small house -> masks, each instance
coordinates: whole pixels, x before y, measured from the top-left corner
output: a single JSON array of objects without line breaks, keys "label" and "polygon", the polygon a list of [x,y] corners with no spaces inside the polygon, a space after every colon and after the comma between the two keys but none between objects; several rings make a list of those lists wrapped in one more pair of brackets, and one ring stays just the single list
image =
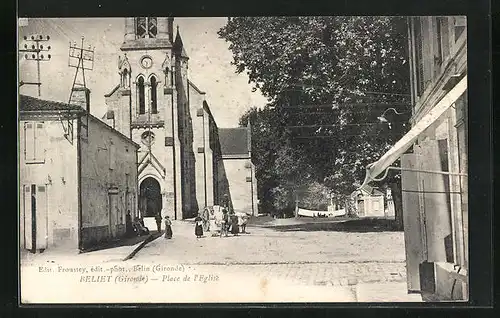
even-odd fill
[{"label": "small house", "polygon": [[381,191],[376,188],[370,187],[355,191],[350,195],[355,204],[355,212],[356,216],[361,217],[385,217],[384,199],[384,195]]},{"label": "small house", "polygon": [[20,242],[21,248],[34,252],[57,248],[85,250],[106,241],[119,239],[125,235],[125,223],[127,210],[133,216],[137,215],[137,144],[119,132],[87,112],[88,108],[89,90],[73,92],[79,102],[68,104],[21,95],[19,99],[19,138]]}]

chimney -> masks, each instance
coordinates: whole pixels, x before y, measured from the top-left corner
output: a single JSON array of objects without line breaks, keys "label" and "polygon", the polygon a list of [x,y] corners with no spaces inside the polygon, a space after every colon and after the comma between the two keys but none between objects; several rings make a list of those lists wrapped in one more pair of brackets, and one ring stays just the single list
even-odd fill
[{"label": "chimney", "polygon": [[72,96],[72,100],[71,104],[76,105],[81,107],[87,111],[87,113],[90,113],[90,91],[88,88],[80,87],[74,87],[73,90]]}]

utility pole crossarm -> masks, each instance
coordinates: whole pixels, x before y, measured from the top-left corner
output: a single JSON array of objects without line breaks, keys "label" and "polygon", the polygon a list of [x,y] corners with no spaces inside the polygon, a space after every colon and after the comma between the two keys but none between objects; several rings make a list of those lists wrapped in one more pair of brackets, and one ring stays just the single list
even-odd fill
[{"label": "utility pole crossarm", "polygon": [[[94,53],[94,49],[90,47],[87,49],[84,48],[84,37],[82,37],[80,46],[75,42],[69,44],[69,51],[68,58],[69,56],[68,66],[76,69],[71,89],[68,103],[69,105],[73,104],[73,94],[76,87],[81,87],[86,90],[85,70],[93,70]],[[68,141],[72,144],[73,142],[73,121],[70,115],[67,119],[66,126],[63,121],[62,123],[64,131],[64,135]],[[86,133],[88,138],[88,116],[86,116]],[[84,61],[87,61],[91,63],[91,66],[85,65]],[[79,81],[78,76],[81,70],[81,81]],[[87,107],[87,113],[89,110]]]},{"label": "utility pole crossarm", "polygon": [[47,52],[51,49],[50,45],[45,46],[40,42],[46,42],[50,40],[50,36],[37,35],[33,35],[29,37],[24,35],[24,41],[31,42],[32,44],[25,43],[23,49],[19,49],[19,53],[25,53],[23,57],[27,60],[31,60],[36,61],[37,69],[37,82],[31,82],[19,81],[19,87],[26,85],[36,85],[38,88],[38,96],[41,96],[40,62],[45,61],[49,61],[51,58],[51,54],[45,54],[42,52]]}]

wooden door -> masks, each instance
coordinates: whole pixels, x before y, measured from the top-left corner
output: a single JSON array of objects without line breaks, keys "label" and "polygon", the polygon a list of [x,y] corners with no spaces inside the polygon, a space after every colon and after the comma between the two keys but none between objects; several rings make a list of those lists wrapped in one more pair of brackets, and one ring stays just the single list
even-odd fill
[{"label": "wooden door", "polygon": [[365,201],[363,200],[359,200],[358,203],[358,215],[360,216],[364,216],[365,214]]},{"label": "wooden door", "polygon": [[[422,190],[424,197],[424,204],[427,250],[427,258],[429,262],[445,262],[448,260],[447,253],[447,248],[451,233],[451,220],[448,202],[448,198],[449,194],[445,185],[445,179],[442,174],[434,173],[421,173]],[[419,159],[422,164],[422,169],[437,171],[442,171],[438,141],[434,140],[422,142],[422,153]]]},{"label": "wooden door", "polygon": [[409,291],[420,291],[420,271],[419,267],[420,263],[424,261],[425,249],[424,238],[422,234],[422,230],[424,226],[420,208],[419,181],[418,172],[412,171],[406,171],[403,169],[417,169],[417,155],[413,154],[404,154],[401,158],[401,167],[403,168],[402,177],[402,194],[403,216],[404,235],[406,259],[407,281],[407,287]]},{"label": "wooden door", "polygon": [[37,186],[36,199],[36,250],[46,249],[48,244],[48,229],[47,198],[46,185]]},{"label": "wooden door", "polygon": [[33,207],[32,186],[30,185],[24,185],[23,194],[24,192],[24,219],[22,220],[24,223],[24,245],[26,249],[32,249],[34,245],[33,244],[33,238],[32,234],[33,230],[33,214],[32,216]]},{"label": "wooden door", "polygon": [[116,230],[117,210],[117,206],[116,208],[117,202],[116,195],[112,194],[108,194],[109,200],[109,233],[110,237],[116,237]]}]

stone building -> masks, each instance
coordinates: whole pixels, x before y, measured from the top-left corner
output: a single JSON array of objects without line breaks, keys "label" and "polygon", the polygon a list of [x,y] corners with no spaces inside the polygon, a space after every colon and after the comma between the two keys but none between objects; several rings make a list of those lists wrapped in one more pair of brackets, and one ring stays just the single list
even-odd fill
[{"label": "stone building", "polygon": [[[402,185],[403,215],[405,236],[408,288],[409,292],[418,292],[427,300],[468,300],[468,249],[467,124],[467,36],[466,17],[416,17],[408,19],[408,35],[409,41],[412,106],[411,130],[376,162],[368,166],[366,178],[362,188],[388,169],[402,169]],[[401,158],[401,168],[389,167],[393,162]]]},{"label": "stone building", "polygon": [[248,213],[253,215],[257,215],[258,211],[257,207],[258,203],[257,198],[257,182],[255,174],[255,167],[252,161],[251,142],[251,127],[249,122],[248,127],[230,128],[223,128],[219,129],[219,138],[221,150],[221,157],[219,173],[219,180],[227,180],[228,184],[228,191],[224,193],[228,195],[234,211]]},{"label": "stone building", "polygon": [[[56,247],[84,250],[104,241],[120,238],[125,234],[125,217],[127,210],[136,215],[137,187],[137,172],[136,165],[138,144],[98,119],[87,113],[89,91],[79,90],[74,93],[80,102],[72,105],[39,99],[21,95],[19,101],[19,147],[20,213],[20,247],[33,251]],[[67,119],[73,122],[73,135],[67,140],[62,125]]]},{"label": "stone building", "polygon": [[[222,194],[229,192],[230,181],[223,177],[224,162],[219,139],[219,130],[213,117],[203,92],[188,78],[188,58],[178,28],[174,37],[173,18],[161,17],[125,18],[125,33],[117,68],[120,75],[119,83],[106,96],[107,111],[104,118],[110,125],[140,145],[138,167],[139,199],[139,210],[148,226],[153,226],[155,215],[159,213],[163,216],[168,215],[173,219],[183,219],[193,217],[206,206],[217,205]],[[239,200],[240,192],[252,191],[246,184],[243,191],[232,189],[238,193],[232,200]],[[249,153],[246,149],[244,154],[248,157]]]}]

